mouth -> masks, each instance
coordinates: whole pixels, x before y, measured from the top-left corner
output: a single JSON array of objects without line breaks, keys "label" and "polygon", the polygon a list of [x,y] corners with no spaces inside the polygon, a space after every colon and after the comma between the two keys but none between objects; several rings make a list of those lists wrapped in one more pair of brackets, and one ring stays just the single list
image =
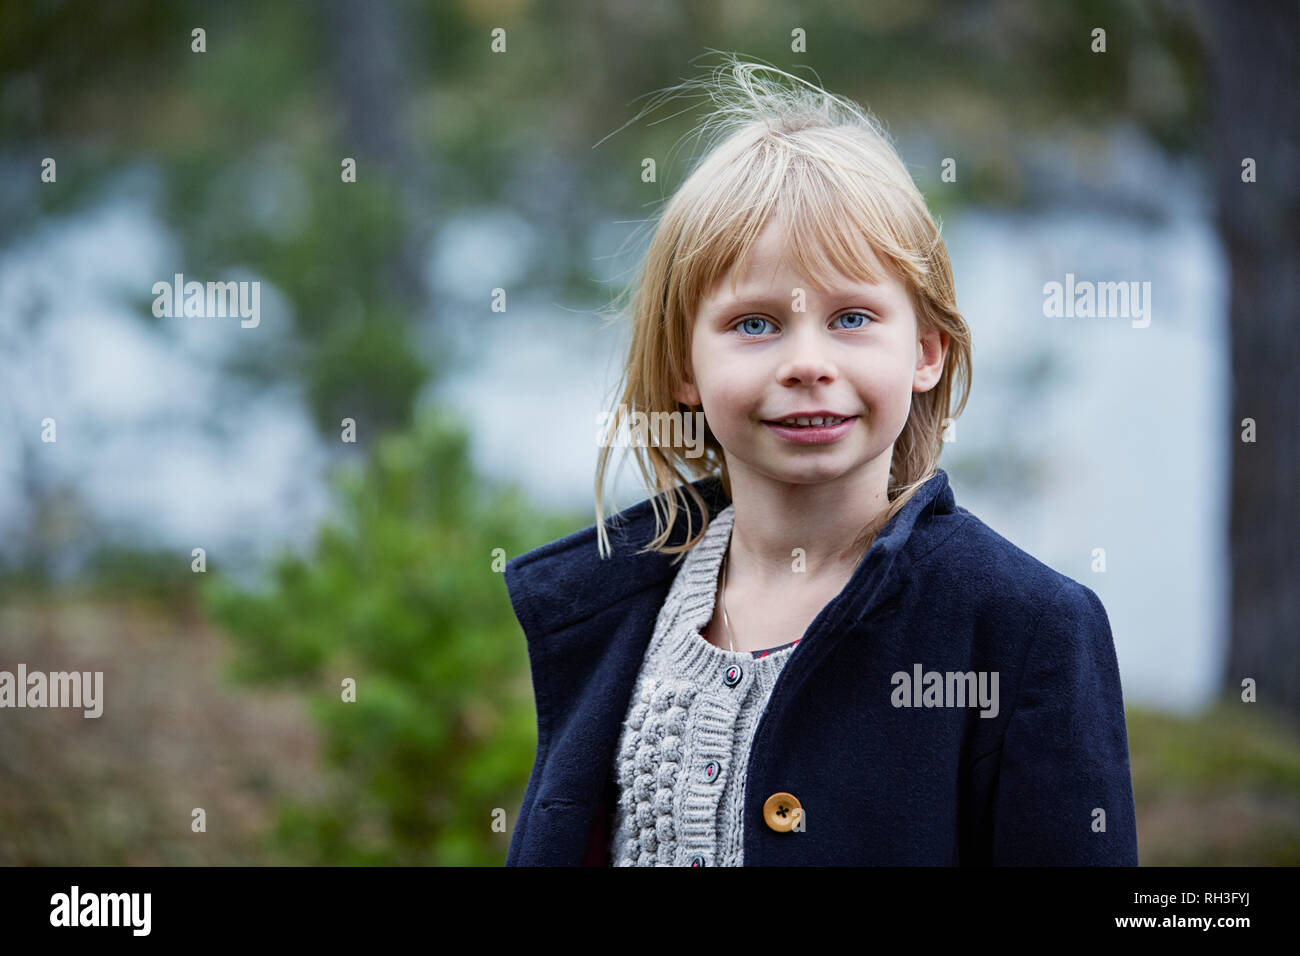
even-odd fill
[{"label": "mouth", "polygon": [[778,425],[788,427],[823,427],[835,425],[858,416],[846,416],[820,415],[794,416],[778,420],[764,420],[765,424]]},{"label": "mouth", "polygon": [[837,441],[852,430],[859,416],[812,416],[773,421],[763,421],[764,425],[783,440],[796,444],[825,444]]}]

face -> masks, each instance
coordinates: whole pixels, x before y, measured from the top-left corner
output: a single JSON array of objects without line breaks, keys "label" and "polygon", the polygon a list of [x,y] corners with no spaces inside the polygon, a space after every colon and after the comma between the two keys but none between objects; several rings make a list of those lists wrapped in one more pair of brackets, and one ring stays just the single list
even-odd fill
[{"label": "face", "polygon": [[[689,375],[676,394],[680,402],[702,407],[710,427],[723,447],[732,476],[745,470],[774,481],[799,484],[866,480],[883,488],[888,478],[893,446],[909,415],[912,393],[929,391],[939,380],[947,345],[946,336],[934,331],[921,336],[905,285],[891,277],[881,284],[863,284],[840,278],[831,289],[819,289],[794,272],[782,256],[782,232],[774,219],[757,239],[733,296],[729,270],[699,304],[693,326]],[[849,420],[837,425],[799,429],[773,424],[797,414],[821,410]]]}]

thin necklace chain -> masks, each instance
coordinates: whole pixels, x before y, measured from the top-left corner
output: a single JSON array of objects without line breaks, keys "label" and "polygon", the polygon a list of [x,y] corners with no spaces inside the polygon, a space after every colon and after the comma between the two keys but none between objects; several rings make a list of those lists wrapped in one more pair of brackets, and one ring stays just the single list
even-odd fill
[{"label": "thin necklace chain", "polygon": [[728,551],[724,553],[722,582],[720,595],[724,626],[728,637],[729,649],[734,653],[734,643],[725,604],[725,595],[726,579],[729,550],[728,546]]},{"label": "thin necklace chain", "polygon": [[725,603],[725,593],[729,553],[729,544],[728,549],[724,554],[722,565],[722,578],[720,596],[724,627],[727,633],[729,649],[734,652],[734,642]]}]

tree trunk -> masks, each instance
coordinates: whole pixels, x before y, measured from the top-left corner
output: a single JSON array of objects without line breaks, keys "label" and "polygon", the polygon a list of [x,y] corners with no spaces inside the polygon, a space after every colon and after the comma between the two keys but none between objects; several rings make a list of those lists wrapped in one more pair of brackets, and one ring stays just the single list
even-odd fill
[{"label": "tree trunk", "polygon": [[[1232,449],[1230,545],[1231,573],[1230,643],[1224,691],[1239,700],[1244,679],[1254,679],[1260,704],[1277,709],[1300,727],[1300,545],[1297,541],[1297,517],[1300,513],[1300,202],[1300,156],[1296,104],[1300,9],[1294,3],[1265,0],[1214,0],[1200,4],[1201,30],[1209,56],[1214,110],[1210,170],[1218,202],[1218,225],[1230,262],[1231,420],[1225,424]],[[1257,182],[1242,182],[1242,163],[1248,157],[1255,161]],[[1242,441],[1243,419],[1254,420],[1255,442]]]}]

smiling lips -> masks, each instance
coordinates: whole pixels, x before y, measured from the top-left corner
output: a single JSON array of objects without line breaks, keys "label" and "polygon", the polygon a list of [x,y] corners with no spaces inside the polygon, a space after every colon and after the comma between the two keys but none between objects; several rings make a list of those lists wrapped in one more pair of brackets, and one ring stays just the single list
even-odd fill
[{"label": "smiling lips", "polygon": [[853,416],[848,416],[817,413],[813,414],[803,414],[786,417],[778,420],[770,420],[766,423],[800,427],[814,426],[819,427],[837,424]]},{"label": "smiling lips", "polygon": [[847,419],[858,417],[854,415],[848,415],[825,409],[803,410],[791,413],[779,419],[764,420],[764,423],[794,427],[814,427],[833,426]]},{"label": "smiling lips", "polygon": [[827,413],[819,413],[810,415],[797,415],[782,420],[766,421],[762,423],[781,438],[796,444],[823,444],[837,441],[851,430],[858,416],[840,416]]}]

